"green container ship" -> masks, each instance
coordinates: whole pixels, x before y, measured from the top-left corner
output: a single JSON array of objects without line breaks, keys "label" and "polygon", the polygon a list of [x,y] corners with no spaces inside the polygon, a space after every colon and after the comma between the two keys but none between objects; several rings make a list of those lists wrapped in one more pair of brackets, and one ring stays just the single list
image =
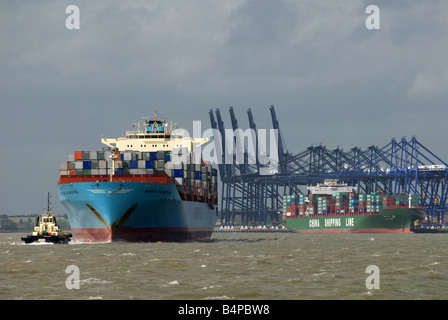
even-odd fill
[{"label": "green container ship", "polygon": [[302,233],[411,233],[415,222],[424,216],[425,210],[419,203],[418,196],[399,194],[383,194],[374,192],[369,194],[355,193],[353,187],[341,184],[334,180],[327,180],[321,185],[307,187],[310,192],[307,196],[303,195],[296,195],[284,196],[283,203],[283,225],[292,231]]}]

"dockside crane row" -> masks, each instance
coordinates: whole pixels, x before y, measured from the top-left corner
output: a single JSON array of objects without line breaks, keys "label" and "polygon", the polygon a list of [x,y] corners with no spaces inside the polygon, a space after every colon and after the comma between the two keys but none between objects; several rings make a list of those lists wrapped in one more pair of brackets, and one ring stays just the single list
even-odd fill
[{"label": "dockside crane row", "polygon": [[[370,146],[365,149],[354,147],[346,151],[339,147],[332,150],[323,145],[311,146],[295,155],[284,149],[285,142],[281,134],[279,122],[273,104],[270,108],[273,129],[278,131],[278,161],[276,170],[266,174],[259,156],[259,144],[255,143],[255,154],[249,153],[247,145],[239,144],[235,141],[226,141],[225,127],[219,109],[209,111],[211,126],[218,134],[214,136],[215,150],[220,161],[218,165],[221,183],[221,226],[234,226],[236,217],[241,216],[241,226],[264,226],[268,224],[277,225],[281,219],[283,195],[303,194],[308,186],[316,185],[327,179],[336,179],[341,182],[356,187],[357,192],[377,192],[418,195],[420,203],[425,207],[427,216],[422,222],[426,228],[447,227],[448,197],[448,164],[413,137],[409,141],[404,137],[400,140],[393,138],[384,147]],[[247,111],[249,127],[254,136],[252,140],[258,142],[258,134],[252,111],[249,107]],[[233,131],[240,129],[233,107],[229,107],[230,118]],[[237,153],[232,155],[225,155],[228,149]],[[233,159],[233,163],[226,162],[226,157]],[[243,162],[235,160],[242,155]]]}]

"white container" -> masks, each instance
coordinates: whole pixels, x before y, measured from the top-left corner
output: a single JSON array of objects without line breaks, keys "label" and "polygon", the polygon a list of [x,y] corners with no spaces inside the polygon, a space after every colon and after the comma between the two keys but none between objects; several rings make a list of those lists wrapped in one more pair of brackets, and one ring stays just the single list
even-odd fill
[{"label": "white container", "polygon": [[165,169],[174,169],[174,164],[171,162],[166,162],[165,165]]},{"label": "white container", "polygon": [[107,169],[98,169],[99,175],[107,175]]},{"label": "white container", "polygon": [[90,151],[90,160],[95,160],[99,159],[97,157],[97,151]]},{"label": "white container", "polygon": [[138,160],[138,169],[145,169],[146,167],[146,160]]},{"label": "white container", "polygon": [[75,158],[74,154],[67,154],[67,161],[75,161]]},{"label": "white container", "polygon": [[67,170],[67,162],[61,162],[60,165],[60,169],[59,167],[60,171],[65,170]]},{"label": "white container", "polygon": [[101,169],[91,169],[91,175],[99,175],[99,170]]},{"label": "white container", "polygon": [[81,160],[76,160],[75,163],[75,169],[83,169],[83,161]]},{"label": "white container", "polygon": [[183,169],[183,163],[174,163],[174,169]]},{"label": "white container", "polygon": [[98,160],[98,168],[101,169],[105,169],[107,168],[107,164],[106,160]]},{"label": "white container", "polygon": [[130,151],[125,151],[123,156],[123,160],[126,161],[131,161],[132,159],[132,152]]}]

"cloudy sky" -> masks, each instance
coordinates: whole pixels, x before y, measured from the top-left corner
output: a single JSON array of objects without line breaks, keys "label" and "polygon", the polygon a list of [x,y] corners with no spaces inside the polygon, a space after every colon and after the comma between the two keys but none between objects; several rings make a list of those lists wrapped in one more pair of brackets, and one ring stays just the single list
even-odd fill
[{"label": "cloudy sky", "polygon": [[[448,2],[444,0],[419,1],[287,0],[172,0],[21,1],[0,1],[0,214],[40,213],[45,204],[47,190],[52,194],[56,213],[65,213],[58,201],[56,187],[59,165],[74,150],[101,150],[100,136],[116,137],[144,116],[152,116],[155,109],[162,115],[179,123],[182,128],[191,129],[193,120],[202,120],[204,129],[210,126],[208,110],[220,108],[227,127],[230,127],[228,108],[233,105],[241,127],[248,128],[246,109],[252,108],[258,128],[271,128],[269,105],[275,105],[281,128],[288,149],[295,154],[313,144],[323,143],[330,148],[340,146],[346,149],[353,147],[384,146],[393,138],[414,137],[447,162],[448,78]],[[66,29],[66,7],[73,4],[80,8],[80,30]],[[366,29],[366,7],[373,4],[380,8],[380,30]]]}]

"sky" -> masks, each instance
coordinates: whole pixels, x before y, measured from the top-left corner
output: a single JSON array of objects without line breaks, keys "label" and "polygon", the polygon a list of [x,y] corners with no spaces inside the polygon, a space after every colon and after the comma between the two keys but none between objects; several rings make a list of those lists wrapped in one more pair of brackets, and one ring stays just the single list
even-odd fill
[{"label": "sky", "polygon": [[[38,213],[46,206],[46,194],[50,191],[56,215],[65,213],[57,195],[59,163],[76,150],[101,150],[101,136],[115,138],[143,117],[152,117],[154,110],[190,131],[195,120],[202,121],[203,130],[210,127],[209,110],[219,108],[226,126],[230,128],[229,106],[233,106],[241,128],[248,128],[247,109],[251,108],[258,128],[272,128],[269,107],[274,104],[286,147],[291,153],[297,153],[312,145],[323,144],[330,148],[341,147],[348,150],[353,147],[384,146],[394,137],[416,138],[447,163],[448,76],[448,2],[444,0],[419,1],[287,0],[110,0],[82,1],[70,0],[10,1],[0,0],[0,214],[12,215]],[[79,6],[79,29],[68,29],[66,8],[70,5]],[[365,10],[371,4],[379,8],[379,29],[367,29],[366,24],[372,13]]]}]

